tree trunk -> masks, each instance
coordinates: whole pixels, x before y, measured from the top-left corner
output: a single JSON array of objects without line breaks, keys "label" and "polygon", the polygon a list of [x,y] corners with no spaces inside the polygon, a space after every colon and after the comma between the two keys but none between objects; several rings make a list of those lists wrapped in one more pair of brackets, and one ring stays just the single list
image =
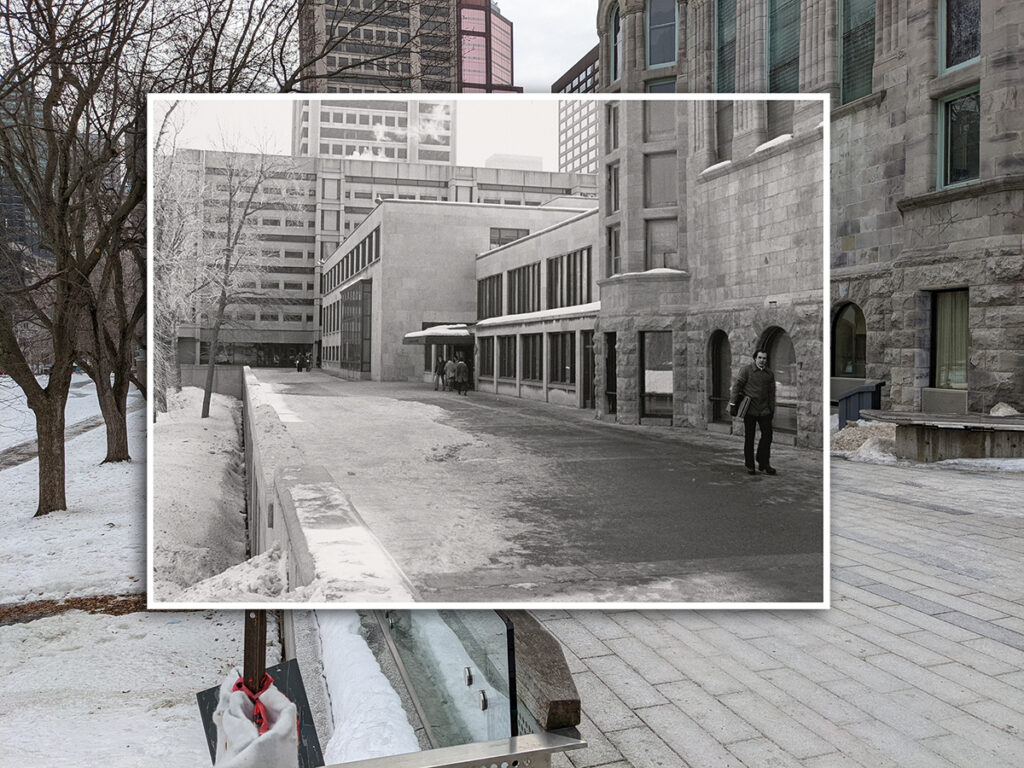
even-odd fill
[{"label": "tree trunk", "polygon": [[36,417],[39,472],[39,493],[36,517],[47,515],[53,511],[67,509],[65,486],[65,427],[64,400],[50,395],[41,399],[33,409]]},{"label": "tree trunk", "polygon": [[122,397],[112,389],[108,389],[103,393],[98,392],[98,396],[101,412],[103,416],[106,430],[107,453],[103,463],[113,462],[132,461],[128,448],[128,439],[126,419],[127,411],[126,396]]},{"label": "tree trunk", "polygon": [[216,360],[219,343],[219,334],[227,302],[226,291],[222,289],[218,303],[217,313],[210,343],[208,367],[206,375],[204,395],[201,414],[201,418],[208,418],[209,416],[214,383]]}]

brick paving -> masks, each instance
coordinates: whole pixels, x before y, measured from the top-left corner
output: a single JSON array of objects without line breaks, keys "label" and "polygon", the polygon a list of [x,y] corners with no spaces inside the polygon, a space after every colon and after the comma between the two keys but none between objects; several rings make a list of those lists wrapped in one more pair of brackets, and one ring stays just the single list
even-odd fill
[{"label": "brick paving", "polygon": [[685,766],[870,766],[1024,766],[1024,476],[983,474],[928,467],[898,468],[832,461],[832,608],[827,611],[534,611],[563,645],[583,703],[582,733],[590,746],[555,758],[557,768],[681,768]]}]

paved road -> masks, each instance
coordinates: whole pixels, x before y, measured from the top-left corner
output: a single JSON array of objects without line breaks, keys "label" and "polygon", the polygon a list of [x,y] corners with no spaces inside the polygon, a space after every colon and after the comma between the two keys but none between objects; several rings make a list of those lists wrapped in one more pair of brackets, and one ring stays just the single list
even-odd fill
[{"label": "paved road", "polygon": [[775,452],[779,476],[747,476],[742,463],[742,443],[732,438],[661,428],[629,428],[593,420],[593,413],[473,393],[465,397],[435,391],[426,385],[349,382],[323,374],[268,369],[256,371],[308,463],[324,464],[361,515],[417,587],[422,598],[434,601],[541,600],[818,601],[822,593],[822,461],[820,453],[783,447]]},{"label": "paved road", "polygon": [[1024,476],[986,474],[921,467],[903,469],[832,461],[832,608],[828,611],[534,611],[563,644],[580,694],[584,718],[581,730],[590,747],[554,759],[555,768],[674,768],[714,766],[799,766],[817,768],[921,766],[925,767],[1024,766],[1024,514]]}]

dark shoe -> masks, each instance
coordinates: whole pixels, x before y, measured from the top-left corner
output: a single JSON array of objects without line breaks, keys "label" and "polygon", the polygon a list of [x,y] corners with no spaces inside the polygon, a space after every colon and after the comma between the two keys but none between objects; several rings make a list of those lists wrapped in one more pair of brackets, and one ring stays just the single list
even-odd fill
[{"label": "dark shoe", "polygon": [[750,466],[746,467],[748,474],[754,475],[758,474],[754,467]]},{"label": "dark shoe", "polygon": [[761,471],[762,471],[766,474],[771,475],[777,475],[777,470],[770,466],[765,465],[760,467]]}]

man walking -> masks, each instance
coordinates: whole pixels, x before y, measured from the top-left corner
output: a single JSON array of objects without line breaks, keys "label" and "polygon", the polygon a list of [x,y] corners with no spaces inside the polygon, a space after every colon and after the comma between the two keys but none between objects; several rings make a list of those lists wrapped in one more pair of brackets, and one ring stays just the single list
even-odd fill
[{"label": "man walking", "polygon": [[[770,463],[770,452],[772,440],[772,422],[776,405],[776,382],[773,372],[767,367],[768,357],[766,351],[758,351],[753,355],[753,364],[748,364],[742,368],[732,388],[729,406],[730,415],[737,416],[746,397],[749,401],[743,414],[745,435],[744,450],[745,465],[749,474],[755,475],[759,469],[769,475],[778,474]],[[755,466],[754,437],[755,425],[761,432],[756,452],[757,470]]]}]

